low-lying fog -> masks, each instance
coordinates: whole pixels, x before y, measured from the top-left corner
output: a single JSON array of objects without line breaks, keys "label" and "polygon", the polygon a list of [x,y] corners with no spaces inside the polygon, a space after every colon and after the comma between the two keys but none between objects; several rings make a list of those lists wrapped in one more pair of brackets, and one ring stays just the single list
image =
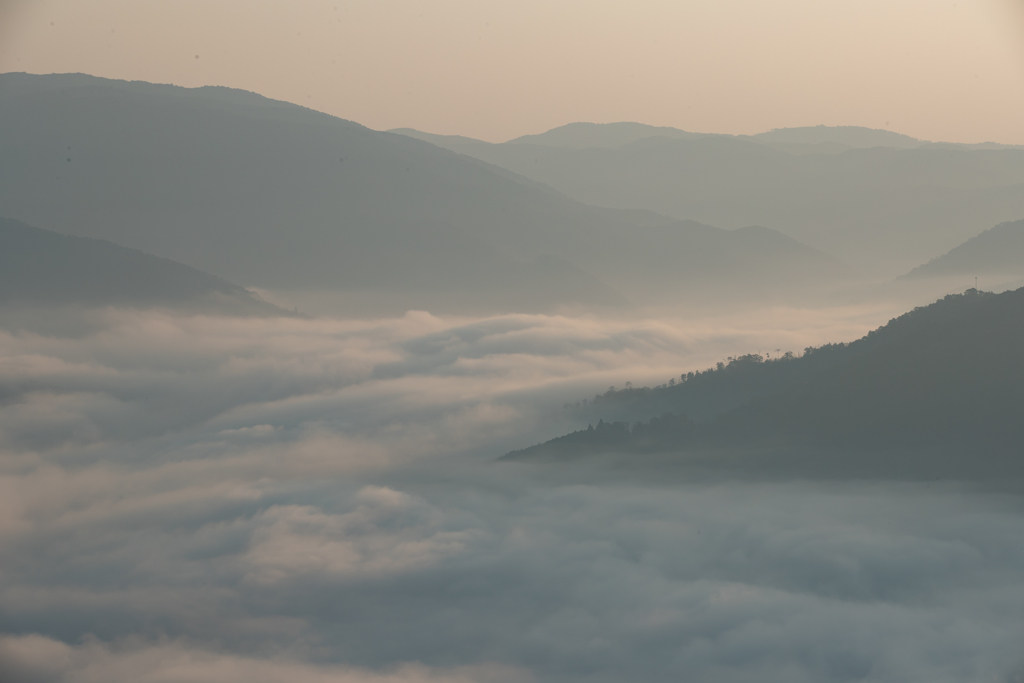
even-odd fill
[{"label": "low-lying fog", "polygon": [[1024,506],[1019,498],[950,483],[659,481],[600,471],[583,461],[564,466],[494,462],[501,454],[581,427],[558,408],[614,386],[658,384],[731,355],[791,350],[858,337],[904,310],[877,306],[808,311],[781,309],[698,319],[520,315],[458,320],[418,312],[380,320],[214,318],[111,309],[86,313],[53,328],[46,312],[8,316],[0,345],[0,679],[33,682],[172,682],[675,681],[1020,680],[1024,673]]}]

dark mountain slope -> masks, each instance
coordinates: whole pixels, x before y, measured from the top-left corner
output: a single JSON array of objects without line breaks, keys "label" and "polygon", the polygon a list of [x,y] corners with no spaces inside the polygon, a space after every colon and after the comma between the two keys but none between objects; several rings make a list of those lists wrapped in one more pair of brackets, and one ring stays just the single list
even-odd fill
[{"label": "dark mountain slope", "polygon": [[905,314],[874,333],[851,345],[849,360],[818,372],[812,379],[770,397],[761,398],[724,416],[714,429],[715,439],[758,440],[762,439],[843,447],[850,445],[877,448],[952,445],[1003,450],[1020,445],[1024,432],[1024,346],[1024,289],[996,295],[972,290],[963,295],[951,295],[934,304]]},{"label": "dark mountain slope", "polygon": [[909,279],[931,277],[966,276],[984,275],[989,276],[1024,276],[1024,220],[1000,224],[974,237],[943,255],[909,272],[904,277]]},{"label": "dark mountain slope", "polygon": [[42,306],[48,305],[161,307],[231,314],[260,315],[290,315],[286,311],[265,302],[246,290],[214,276],[175,262],[101,240],[68,236],[31,227],[12,219],[0,218],[0,304]]},{"label": "dark mountain slope", "polygon": [[[801,375],[795,381],[781,380],[779,390],[767,392],[712,420],[698,424],[682,417],[667,417],[637,426],[601,423],[599,429],[581,432],[506,456],[511,458],[572,457],[603,451],[634,453],[659,451],[686,454],[720,454],[727,465],[793,473],[808,471],[864,475],[901,473],[916,476],[992,476],[1002,473],[1024,475],[1024,315],[1023,289],[998,295],[971,290],[963,295],[954,295],[901,316],[856,342],[815,352],[791,361],[777,361],[785,371]],[[832,354],[828,362],[819,363],[818,353]]]},{"label": "dark mountain slope", "polygon": [[[4,74],[0,84],[0,211],[39,226],[73,229],[77,235],[106,239],[219,273],[236,282],[268,288],[369,292],[392,294],[398,308],[464,306],[476,310],[543,309],[564,304],[619,304],[624,296],[637,302],[664,291],[678,293],[687,276],[676,267],[655,267],[666,255],[690,252],[689,230],[671,228],[675,221],[650,212],[593,208],[509,171],[400,135],[373,131],[359,125],[296,106],[225,88],[185,88],[66,75]],[[821,273],[833,272],[817,253],[791,242],[793,250],[778,272],[793,273],[792,259],[807,260],[805,288],[819,290]],[[729,250],[743,235],[719,240],[723,252],[706,256],[735,262]]]},{"label": "dark mountain slope", "polygon": [[763,356],[751,354],[729,359],[715,368],[681,375],[679,379],[657,387],[612,389],[589,400],[585,405],[567,406],[567,410],[580,419],[592,422],[633,422],[647,420],[653,415],[682,414],[697,421],[710,420],[741,406],[758,397],[774,394],[797,383],[805,381],[824,368],[837,364],[850,357],[853,346],[844,344],[831,344],[817,349],[806,349],[804,357],[796,357],[789,353],[784,357],[766,360]]}]

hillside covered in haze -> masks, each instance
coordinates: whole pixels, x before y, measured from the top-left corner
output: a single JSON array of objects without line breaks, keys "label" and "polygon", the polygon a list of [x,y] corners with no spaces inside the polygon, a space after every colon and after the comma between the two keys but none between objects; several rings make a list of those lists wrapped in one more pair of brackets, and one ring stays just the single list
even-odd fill
[{"label": "hillside covered in haze", "polygon": [[775,130],[752,136],[708,135],[631,123],[607,124],[577,123],[498,144],[400,131],[482,160],[546,184],[584,203],[626,209],[644,209],[729,229],[755,224],[770,227],[881,277],[895,277],[931,257],[948,250],[987,227],[1024,216],[1024,148],[992,144],[967,145],[926,142],[888,131],[854,127],[813,127]]},{"label": "hillside covered in haze", "polygon": [[958,276],[1024,277],[1024,219],[997,225],[975,236],[946,253],[910,271],[903,277],[911,279]]},{"label": "hillside covered in haze", "polygon": [[765,228],[725,232],[645,211],[588,207],[524,176],[404,136],[370,130],[356,123],[242,91],[211,87],[193,89],[73,75],[0,74],[0,212],[33,225],[115,242],[216,273],[242,285],[281,290],[329,290],[376,296],[383,310],[547,310],[567,305],[619,306],[657,301],[713,303],[730,299],[757,302],[818,293],[849,277],[851,272],[833,258]]},{"label": "hillside covered in haze", "polygon": [[36,307],[57,306],[101,306],[160,307],[233,315],[289,315],[286,311],[271,305],[244,289],[220,278],[181,264],[101,240],[70,236],[32,227],[11,219],[0,218],[0,305]]}]

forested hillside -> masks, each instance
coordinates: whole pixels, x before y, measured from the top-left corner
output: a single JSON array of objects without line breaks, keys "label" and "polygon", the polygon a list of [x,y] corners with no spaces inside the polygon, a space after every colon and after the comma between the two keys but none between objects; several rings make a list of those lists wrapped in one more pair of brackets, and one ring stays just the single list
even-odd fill
[{"label": "forested hillside", "polygon": [[[791,466],[817,468],[827,466],[852,471],[899,470],[922,474],[928,466],[944,472],[1018,472],[1024,463],[1020,457],[998,458],[1007,454],[1021,455],[1024,419],[1024,289],[997,294],[972,290],[911,311],[854,342],[810,349],[801,357],[764,362],[755,357],[735,360],[727,366],[689,378],[676,387],[609,394],[596,400],[613,406],[618,401],[653,407],[695,405],[702,401],[729,401],[742,404],[703,421],[671,414],[630,425],[623,421],[599,422],[598,426],[511,454],[507,458],[579,457],[598,452],[642,453],[646,452],[725,453],[756,457],[758,467]],[[843,452],[844,459],[824,456]]]}]

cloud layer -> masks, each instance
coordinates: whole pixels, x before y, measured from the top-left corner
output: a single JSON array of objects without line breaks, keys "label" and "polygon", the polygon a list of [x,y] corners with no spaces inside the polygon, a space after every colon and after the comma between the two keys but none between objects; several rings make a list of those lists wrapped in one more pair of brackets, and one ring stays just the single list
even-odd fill
[{"label": "cloud layer", "polygon": [[500,453],[576,427],[552,408],[626,380],[658,382],[731,354],[852,338],[886,317],[881,311],[767,311],[762,318],[672,321],[526,316],[452,320],[417,312],[387,320],[247,320],[108,310],[95,312],[81,331],[44,335],[24,328],[0,330],[0,679],[25,682],[332,681],[417,683],[421,681],[787,681],[1018,680],[1024,671],[1018,645],[1024,638],[1024,505],[1015,497],[949,484],[661,481],[582,465],[573,470],[493,461]]}]

